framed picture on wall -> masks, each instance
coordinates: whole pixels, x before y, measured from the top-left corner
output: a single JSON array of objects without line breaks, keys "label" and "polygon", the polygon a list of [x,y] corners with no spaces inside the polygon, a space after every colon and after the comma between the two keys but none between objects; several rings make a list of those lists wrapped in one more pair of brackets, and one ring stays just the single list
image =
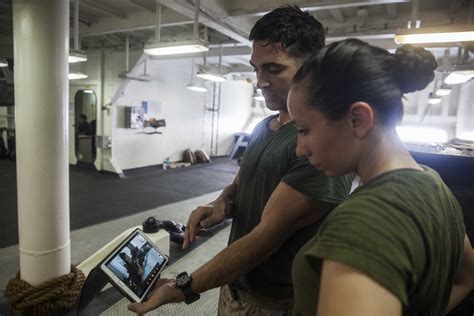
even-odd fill
[{"label": "framed picture on wall", "polygon": [[142,107],[125,107],[124,113],[125,121],[125,128],[138,129],[143,128],[144,126],[144,112]]}]

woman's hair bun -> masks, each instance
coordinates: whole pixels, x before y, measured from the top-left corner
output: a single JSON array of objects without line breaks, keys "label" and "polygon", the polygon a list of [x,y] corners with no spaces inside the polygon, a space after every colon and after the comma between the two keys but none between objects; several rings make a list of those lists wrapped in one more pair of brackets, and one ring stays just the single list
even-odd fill
[{"label": "woman's hair bun", "polygon": [[437,66],[436,60],[432,53],[421,47],[415,47],[411,45],[404,45],[397,49],[395,55],[395,66],[394,70],[395,78],[402,93],[404,94],[424,89],[434,78],[434,71]]}]

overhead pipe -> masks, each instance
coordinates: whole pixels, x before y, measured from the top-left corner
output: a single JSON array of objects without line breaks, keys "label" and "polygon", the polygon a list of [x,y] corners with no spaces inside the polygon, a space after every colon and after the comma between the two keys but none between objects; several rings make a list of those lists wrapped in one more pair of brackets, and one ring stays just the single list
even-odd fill
[{"label": "overhead pipe", "polygon": [[160,31],[161,25],[161,13],[162,7],[160,1],[161,0],[156,0],[156,19],[155,38],[155,42],[158,43],[160,42],[161,36],[161,29]]},{"label": "overhead pipe", "polygon": [[411,16],[410,27],[411,29],[415,29],[417,24],[417,22],[419,19],[419,0],[413,0],[412,3],[412,9]]},{"label": "overhead pipe", "polygon": [[[198,24],[199,16],[200,4],[200,0],[195,0],[194,7],[194,17],[193,22],[194,20],[193,29],[193,38],[194,40],[198,40],[199,38],[199,33],[198,35],[199,27],[199,22]],[[207,35],[206,37],[206,42],[207,40]]]},{"label": "overhead pipe", "polygon": [[74,3],[74,50],[79,50],[79,0],[75,0]]},{"label": "overhead pipe", "polygon": [[125,71],[128,72],[129,70],[129,36],[127,33],[125,41]]}]

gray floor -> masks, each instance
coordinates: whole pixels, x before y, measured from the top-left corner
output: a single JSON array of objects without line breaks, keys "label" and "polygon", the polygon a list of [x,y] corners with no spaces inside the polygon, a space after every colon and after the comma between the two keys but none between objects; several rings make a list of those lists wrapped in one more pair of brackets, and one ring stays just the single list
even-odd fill
[{"label": "gray floor", "polygon": [[[195,165],[185,168],[163,170],[155,166],[125,171],[126,179],[120,179],[114,174],[97,172],[90,166],[70,166],[69,174],[70,186],[70,223],[71,231],[109,221],[186,199],[221,190],[232,181],[238,169],[237,161],[225,157],[213,158],[212,163]],[[0,248],[7,247],[18,243],[16,163],[5,160],[0,160],[0,208],[2,217],[0,223]]]},{"label": "gray floor", "polygon": [[[145,211],[140,213],[103,223],[76,230],[71,232],[71,250],[72,262],[75,264],[79,263],[126,229],[139,224],[149,216],[165,219],[169,219],[185,223],[189,214],[196,206],[204,204],[215,198],[220,193],[218,191]],[[226,245],[229,232],[229,226],[200,245],[189,251],[179,260],[168,267],[164,273],[168,276],[174,276],[183,269],[191,271],[209,259]],[[3,299],[3,291],[9,279],[13,277],[19,268],[18,257],[18,245],[0,249],[0,279],[1,299]],[[106,310],[118,301],[121,297],[115,292],[95,299],[87,311],[87,315],[97,315]],[[210,291],[203,299],[199,312],[194,315],[210,315],[215,314],[217,291]],[[116,309],[106,311],[103,315],[126,315],[128,311],[118,312],[126,305],[126,301],[121,301]],[[176,306],[176,315],[183,315],[182,307]],[[7,315],[5,311],[0,310],[0,315]],[[166,316],[174,313],[165,312]]]}]

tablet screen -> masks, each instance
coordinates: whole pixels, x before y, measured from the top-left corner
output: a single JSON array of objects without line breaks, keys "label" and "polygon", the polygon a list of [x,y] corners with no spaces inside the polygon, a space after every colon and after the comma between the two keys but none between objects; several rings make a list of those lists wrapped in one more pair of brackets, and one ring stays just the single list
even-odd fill
[{"label": "tablet screen", "polygon": [[112,257],[105,262],[105,266],[133,292],[140,298],[145,294],[156,276],[161,270],[167,260],[163,255],[159,253],[155,247],[137,231],[122,247],[118,249]]}]

